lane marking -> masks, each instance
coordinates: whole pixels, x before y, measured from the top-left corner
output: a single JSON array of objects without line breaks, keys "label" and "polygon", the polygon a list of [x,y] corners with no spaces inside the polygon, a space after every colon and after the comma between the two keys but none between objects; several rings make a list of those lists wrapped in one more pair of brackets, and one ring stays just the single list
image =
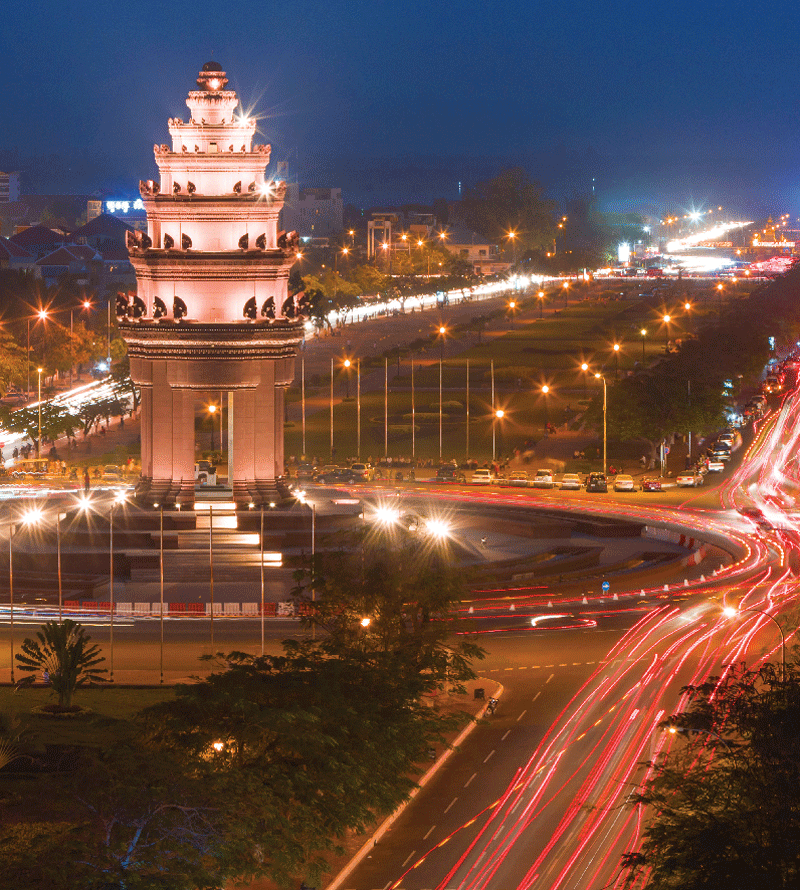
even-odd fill
[{"label": "lane marking", "polygon": [[476,778],[477,774],[478,773],[473,773],[473,774],[468,780],[463,787],[465,788],[469,786],[472,781]]},{"label": "lane marking", "polygon": [[527,708],[526,710],[523,710],[517,719],[516,722],[519,722],[524,716],[527,712]]},{"label": "lane marking", "polygon": [[556,675],[553,673],[551,673],[546,682],[547,685],[554,677]]},{"label": "lane marking", "polygon": [[404,862],[402,863],[401,868],[405,868],[406,865],[411,859],[414,855],[415,851],[412,851]]},{"label": "lane marking", "polygon": [[456,802],[458,798],[454,798],[448,806],[444,811],[445,815],[451,809]]},{"label": "lane marking", "polygon": [[508,730],[507,730],[505,734],[502,736],[501,741],[504,741],[510,733],[510,729]]},{"label": "lane marking", "polygon": [[495,751],[494,748],[487,756],[482,763],[486,764],[489,760],[493,755],[494,755]]},{"label": "lane marking", "polygon": [[426,834],[423,839],[423,840],[427,840],[430,835],[434,830],[437,826],[433,825]]},{"label": "lane marking", "polygon": [[532,702],[535,702],[537,699],[541,694],[541,689],[539,692],[538,691],[534,697],[533,696]]}]

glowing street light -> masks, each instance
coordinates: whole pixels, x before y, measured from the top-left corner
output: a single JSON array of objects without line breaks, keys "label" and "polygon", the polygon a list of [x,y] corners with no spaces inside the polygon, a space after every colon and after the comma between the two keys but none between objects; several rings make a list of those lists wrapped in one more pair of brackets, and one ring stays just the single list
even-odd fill
[{"label": "glowing street light", "polygon": [[510,312],[511,318],[511,326],[513,330],[514,324],[515,312],[517,305],[515,300],[509,300],[508,307]]},{"label": "glowing street light", "polygon": [[548,409],[548,395],[550,391],[550,387],[546,384],[541,387],[541,391],[544,397],[545,419],[545,434],[547,434],[549,426]]},{"label": "glowing street light", "polygon": [[642,338],[642,362],[644,365],[645,359],[645,345],[647,333],[647,329],[643,328],[639,331]]},{"label": "glowing street light", "polygon": [[569,282],[565,281],[563,285],[565,304],[565,309],[567,308],[568,304]]},{"label": "glowing street light", "polygon": [[662,319],[665,327],[665,352],[669,353],[669,325],[671,322],[671,316],[665,313]]},{"label": "glowing street light", "polygon": [[[505,415],[505,410],[497,408],[493,413],[493,419],[492,430],[493,434],[492,439],[492,461],[496,460],[497,453],[496,444],[496,431],[501,438],[502,434],[502,428],[501,424],[502,420]],[[502,455],[502,441],[501,439],[500,451]]]},{"label": "glowing street light", "polygon": [[540,304],[540,319],[544,318],[543,317],[543,304],[545,295],[544,291],[538,291],[538,297]]},{"label": "glowing street light", "polygon": [[443,430],[443,400],[442,396],[443,390],[443,363],[445,339],[447,333],[447,329],[443,324],[438,329],[438,334],[440,338],[439,386],[439,461],[441,464],[442,456]]},{"label": "glowing street light", "polygon": [[[217,411],[217,404],[212,403],[207,406],[208,413],[211,415],[211,431],[210,448],[213,453],[214,450],[214,416]],[[222,414],[220,410],[220,450],[222,450]]]},{"label": "glowing street light", "polygon": [[42,411],[41,388],[41,379],[44,368],[40,367],[37,368],[38,380],[38,432],[36,454],[38,459],[41,453],[41,419]]},{"label": "glowing street light", "polygon": [[512,230],[507,233],[506,238],[511,242],[513,250],[513,264],[516,265],[516,239],[517,235],[516,231]]},{"label": "glowing street light", "polygon": [[589,366],[587,362],[583,362],[580,367],[583,373],[584,377],[584,400],[586,401],[588,400],[587,379],[586,375],[589,370]]},{"label": "glowing street light", "polygon": [[607,386],[605,378],[600,372],[595,373],[595,378],[600,379],[603,385],[603,474],[606,475],[607,453]]}]

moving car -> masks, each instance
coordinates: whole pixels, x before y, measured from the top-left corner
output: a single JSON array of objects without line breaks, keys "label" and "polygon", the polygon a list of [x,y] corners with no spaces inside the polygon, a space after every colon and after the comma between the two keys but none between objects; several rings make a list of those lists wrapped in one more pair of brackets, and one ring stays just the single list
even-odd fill
[{"label": "moving car", "polygon": [[608,492],[608,487],[607,478],[603,473],[593,472],[587,476],[585,484],[585,489],[587,493],[592,492]]},{"label": "moving car", "polygon": [[635,484],[632,476],[624,474],[619,474],[615,477],[614,484],[614,491],[617,492],[631,491],[631,492],[635,491]]},{"label": "moving car", "polygon": [[709,450],[709,456],[725,462],[731,459],[731,448],[725,443],[716,442]]},{"label": "moving car", "polygon": [[463,473],[455,467],[449,465],[447,466],[441,466],[437,471],[435,479],[435,482],[440,483],[465,483],[465,477]]},{"label": "moving car", "polygon": [[642,479],[641,488],[642,492],[659,492],[663,490],[662,486],[662,482],[660,478],[652,477],[646,477]]},{"label": "moving car", "polygon": [[506,485],[516,487],[529,487],[531,483],[528,473],[524,471],[514,471],[509,476],[505,482]]},{"label": "moving car", "polygon": [[555,486],[553,475],[553,473],[550,469],[544,468],[546,469],[539,469],[536,474],[533,481],[533,487],[538,488],[545,488],[549,489]]},{"label": "moving car", "polygon": [[678,487],[697,487],[703,485],[704,479],[703,475],[698,471],[690,469],[679,474],[676,481]]},{"label": "moving car", "polygon": [[486,468],[480,468],[473,471],[471,480],[472,484],[490,484],[494,482],[494,478],[490,470]]},{"label": "moving car", "polygon": [[581,490],[582,484],[579,474],[569,473],[563,475],[561,480],[560,487],[563,490]]},{"label": "moving car", "polygon": [[352,482],[353,478],[349,469],[340,467],[333,465],[329,465],[324,467],[322,471],[317,474],[314,481],[319,484],[348,484]]},{"label": "moving car", "polygon": [[123,479],[123,474],[121,468],[117,465],[105,465],[102,476],[103,481],[121,482]]},{"label": "moving car", "polygon": [[721,460],[717,458],[713,457],[708,459],[708,471],[711,473],[722,472],[725,468],[725,463]]},{"label": "moving car", "polygon": [[310,463],[302,463],[298,466],[297,475],[297,481],[311,481],[316,473],[316,468],[314,464]]}]

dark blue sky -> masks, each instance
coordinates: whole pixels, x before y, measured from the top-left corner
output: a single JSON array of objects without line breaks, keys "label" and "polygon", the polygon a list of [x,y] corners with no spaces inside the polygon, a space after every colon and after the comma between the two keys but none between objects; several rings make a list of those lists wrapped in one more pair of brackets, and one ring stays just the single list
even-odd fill
[{"label": "dark blue sky", "polygon": [[800,78],[796,47],[800,12],[796,3],[628,2],[473,2],[443,3],[394,0],[264,3],[112,2],[73,4],[40,0],[5,12],[0,41],[5,76],[0,151],[17,149],[22,157],[60,153],[71,162],[50,189],[65,192],[110,186],[135,192],[137,180],[153,175],[152,144],[167,141],[166,118],[186,115],[185,96],[202,64],[212,57],[222,64],[239,96],[263,115],[262,133],[273,145],[273,161],[288,156],[303,185],[342,185],[347,200],[362,204],[456,196],[459,179],[467,184],[507,163],[521,163],[557,200],[588,189],[594,175],[602,204],[614,208],[722,204],[750,212],[798,210],[797,110]]}]

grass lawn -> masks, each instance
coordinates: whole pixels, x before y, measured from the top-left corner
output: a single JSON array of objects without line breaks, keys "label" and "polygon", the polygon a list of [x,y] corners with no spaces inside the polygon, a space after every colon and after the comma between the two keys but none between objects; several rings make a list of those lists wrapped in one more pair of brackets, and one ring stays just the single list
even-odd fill
[{"label": "grass lawn", "polygon": [[12,736],[22,732],[21,744],[39,749],[48,744],[71,744],[103,747],[125,738],[130,732],[130,721],[137,712],[152,704],[172,698],[174,693],[170,687],[141,689],[119,687],[78,689],[72,702],[95,712],[85,717],[72,719],[52,719],[31,713],[34,707],[53,703],[57,700],[50,690],[43,688],[22,689],[17,691],[10,687],[1,687],[0,692],[0,714],[20,723],[12,731]]}]

